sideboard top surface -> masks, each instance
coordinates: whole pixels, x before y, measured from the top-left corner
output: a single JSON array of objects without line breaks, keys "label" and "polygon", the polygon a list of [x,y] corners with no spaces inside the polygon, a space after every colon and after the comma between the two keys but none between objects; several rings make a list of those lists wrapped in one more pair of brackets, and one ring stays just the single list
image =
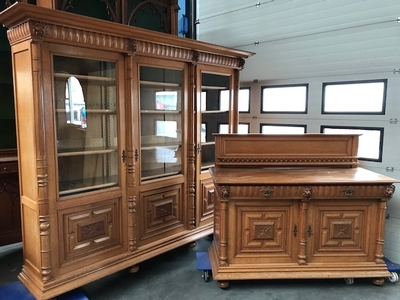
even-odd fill
[{"label": "sideboard top surface", "polygon": [[327,185],[346,184],[350,185],[363,184],[391,184],[400,181],[390,177],[362,168],[321,168],[293,167],[287,168],[283,167],[279,168],[238,168],[214,167],[209,170],[216,184],[223,185],[310,185],[314,185],[323,184]]}]

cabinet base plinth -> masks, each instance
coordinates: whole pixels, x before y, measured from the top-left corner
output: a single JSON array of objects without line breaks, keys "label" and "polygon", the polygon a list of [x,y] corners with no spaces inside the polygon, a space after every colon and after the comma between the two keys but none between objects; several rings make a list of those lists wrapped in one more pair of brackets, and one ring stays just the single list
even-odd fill
[{"label": "cabinet base plinth", "polygon": [[305,265],[299,265],[295,263],[287,264],[277,264],[275,263],[270,265],[266,264],[233,264],[231,263],[226,266],[220,266],[218,258],[218,251],[217,247],[214,243],[209,249],[209,253],[213,279],[217,281],[217,285],[222,288],[221,284],[233,280],[241,280],[280,279],[335,279],[358,278],[372,278],[372,283],[376,285],[383,285],[386,277],[392,276],[384,264],[365,263],[358,265],[354,265],[352,270],[347,264],[331,264],[327,263],[323,265],[319,264],[314,266],[312,263]]}]

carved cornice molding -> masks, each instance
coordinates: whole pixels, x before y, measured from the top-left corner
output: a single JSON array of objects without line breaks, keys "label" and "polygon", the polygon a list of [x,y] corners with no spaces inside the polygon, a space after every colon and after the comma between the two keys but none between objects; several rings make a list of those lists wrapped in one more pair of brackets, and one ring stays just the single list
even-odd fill
[{"label": "carved cornice molding", "polygon": [[242,69],[244,65],[244,59],[227,56],[204,51],[200,51],[174,45],[155,42],[145,41],[138,39],[119,36],[103,33],[47,23],[30,20],[8,29],[8,38],[11,45],[25,39],[44,40],[61,40],[72,44],[89,46],[93,48],[98,48],[127,53],[138,53],[146,55],[161,57],[190,62],[225,66],[228,67]]},{"label": "carved cornice molding", "polygon": [[271,157],[261,158],[263,157],[251,158],[236,157],[226,158],[220,157],[216,159],[217,164],[222,165],[237,165],[245,163],[247,165],[285,165],[289,164],[296,165],[307,165],[311,164],[316,165],[320,164],[327,165],[331,164],[340,165],[358,165],[358,159],[350,157],[351,158],[337,158],[331,157],[327,158],[315,157]]}]

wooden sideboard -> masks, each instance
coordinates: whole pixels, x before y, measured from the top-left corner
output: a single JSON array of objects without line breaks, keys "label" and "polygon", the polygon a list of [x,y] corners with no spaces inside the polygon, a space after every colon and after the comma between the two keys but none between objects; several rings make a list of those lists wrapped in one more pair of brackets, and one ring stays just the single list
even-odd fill
[{"label": "wooden sideboard", "polygon": [[214,226],[214,239],[209,251],[213,277],[221,288],[229,287],[229,280],[256,279],[343,278],[350,284],[356,278],[373,278],[373,283],[379,285],[384,283],[384,277],[391,277],[383,260],[384,228],[386,203],[393,195],[395,188],[393,184],[396,180],[359,167],[357,157],[358,135],[307,134],[303,135],[216,134],[215,167],[210,169],[215,187]]},{"label": "wooden sideboard", "polygon": [[21,241],[21,229],[20,206],[18,171],[18,167],[17,154],[15,149],[5,149],[0,151],[0,228],[0,246],[3,245],[19,242]]}]

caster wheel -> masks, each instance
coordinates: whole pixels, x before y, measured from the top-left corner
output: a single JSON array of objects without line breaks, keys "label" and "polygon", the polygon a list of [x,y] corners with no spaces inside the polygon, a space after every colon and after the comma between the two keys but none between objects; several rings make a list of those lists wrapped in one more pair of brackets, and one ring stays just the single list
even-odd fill
[{"label": "caster wheel", "polygon": [[346,278],[344,279],[346,283],[346,284],[350,285],[354,283],[354,278]]},{"label": "caster wheel", "polygon": [[387,278],[389,279],[389,281],[394,283],[399,281],[399,277],[397,273],[395,272],[391,272],[392,276]]},{"label": "caster wheel", "polygon": [[202,271],[202,277],[205,282],[208,282],[210,277],[209,272],[210,271],[205,270],[207,271]]}]

